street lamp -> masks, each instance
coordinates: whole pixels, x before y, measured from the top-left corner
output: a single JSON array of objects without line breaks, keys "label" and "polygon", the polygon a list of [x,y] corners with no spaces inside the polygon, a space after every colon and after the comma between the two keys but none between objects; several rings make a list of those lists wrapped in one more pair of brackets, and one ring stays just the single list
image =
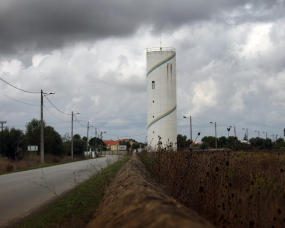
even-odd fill
[{"label": "street lamp", "polygon": [[267,132],[262,132],[265,133],[266,133],[266,140],[267,138]]},{"label": "street lamp", "polygon": [[229,134],[230,130],[232,127],[233,126],[229,126],[229,128],[227,128],[228,133],[228,137],[229,139]]},{"label": "street lamp", "polygon": [[197,136],[195,140],[196,143],[198,137],[200,136],[201,132],[198,132]]},{"label": "street lamp", "polygon": [[255,132],[258,132],[258,136],[260,139],[260,131],[256,131],[255,129]]},{"label": "street lamp", "polygon": [[[190,115],[190,139],[192,143],[192,119]],[[187,118],[189,117],[183,116],[183,118]],[[191,144],[190,143],[190,145],[191,145]]]},{"label": "street lamp", "polygon": [[41,90],[41,126],[40,139],[41,137],[40,142],[40,152],[41,160],[41,164],[44,164],[44,134],[43,117],[43,96],[47,96],[50,95],[55,94],[55,92],[45,93]]},{"label": "street lamp", "polygon": [[[217,151],[217,135],[216,122],[215,123],[215,145]],[[210,124],[213,124],[213,122],[210,122]]]},{"label": "street lamp", "polygon": [[71,157],[73,161],[73,116],[78,115],[76,114],[81,114],[81,112],[79,112],[75,114],[74,114],[72,110],[71,128]]},{"label": "street lamp", "polygon": [[249,142],[248,132],[248,128],[244,129],[246,128],[241,128],[244,130],[246,130],[246,134],[247,142]]}]

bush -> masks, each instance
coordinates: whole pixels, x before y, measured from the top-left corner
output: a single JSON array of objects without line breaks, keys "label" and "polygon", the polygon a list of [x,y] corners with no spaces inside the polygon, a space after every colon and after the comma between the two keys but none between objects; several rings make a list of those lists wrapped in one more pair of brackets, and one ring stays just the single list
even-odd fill
[{"label": "bush", "polygon": [[6,171],[9,172],[13,170],[14,168],[13,164],[9,163],[6,165]]},{"label": "bush", "polygon": [[207,143],[203,143],[200,145],[200,149],[204,150],[207,149],[208,149],[208,144]]}]

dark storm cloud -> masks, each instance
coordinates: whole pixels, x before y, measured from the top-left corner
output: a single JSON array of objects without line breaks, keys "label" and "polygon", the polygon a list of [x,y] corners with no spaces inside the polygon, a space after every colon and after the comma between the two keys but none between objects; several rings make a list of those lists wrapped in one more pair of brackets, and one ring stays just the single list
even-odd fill
[{"label": "dark storm cloud", "polygon": [[[147,0],[143,1],[118,0],[114,1],[102,0],[93,1],[89,0],[51,0],[47,1],[35,0],[1,0],[0,5],[0,50],[2,54],[14,53],[37,49],[43,49],[58,48],[66,44],[71,44],[77,41],[86,41],[100,39],[108,37],[125,37],[133,34],[140,26],[153,26],[153,32],[158,33],[180,27],[185,24],[200,20],[208,20],[224,11],[229,13],[235,9],[238,9],[246,4],[252,3],[251,11],[259,10],[258,18],[263,14],[268,18],[276,16],[275,10],[282,8],[284,1],[270,0],[259,1],[231,0],[222,0],[214,1],[210,0],[190,1],[164,1],[160,0],[156,1]],[[238,15],[246,18],[246,13]]]}]

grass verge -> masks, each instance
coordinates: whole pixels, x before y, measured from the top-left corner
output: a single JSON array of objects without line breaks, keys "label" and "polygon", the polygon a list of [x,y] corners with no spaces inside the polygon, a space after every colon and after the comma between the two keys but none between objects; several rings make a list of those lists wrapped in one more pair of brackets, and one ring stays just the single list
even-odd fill
[{"label": "grass verge", "polygon": [[126,156],[111,165],[100,173],[78,187],[68,194],[62,197],[57,201],[53,203],[43,211],[31,218],[21,224],[20,224],[15,227],[24,228],[34,228],[39,227],[43,228],[58,227],[66,227],[70,228],[75,227],[85,227],[86,225],[91,219],[96,209],[103,197],[106,189],[117,173],[122,166],[129,160],[130,156]]}]

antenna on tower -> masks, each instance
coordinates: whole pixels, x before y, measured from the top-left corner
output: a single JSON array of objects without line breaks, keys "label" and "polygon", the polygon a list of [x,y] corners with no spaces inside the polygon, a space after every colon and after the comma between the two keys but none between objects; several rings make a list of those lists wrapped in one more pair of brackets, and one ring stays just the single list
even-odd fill
[{"label": "antenna on tower", "polygon": [[160,50],[162,50],[162,46],[161,35],[160,38]]}]

